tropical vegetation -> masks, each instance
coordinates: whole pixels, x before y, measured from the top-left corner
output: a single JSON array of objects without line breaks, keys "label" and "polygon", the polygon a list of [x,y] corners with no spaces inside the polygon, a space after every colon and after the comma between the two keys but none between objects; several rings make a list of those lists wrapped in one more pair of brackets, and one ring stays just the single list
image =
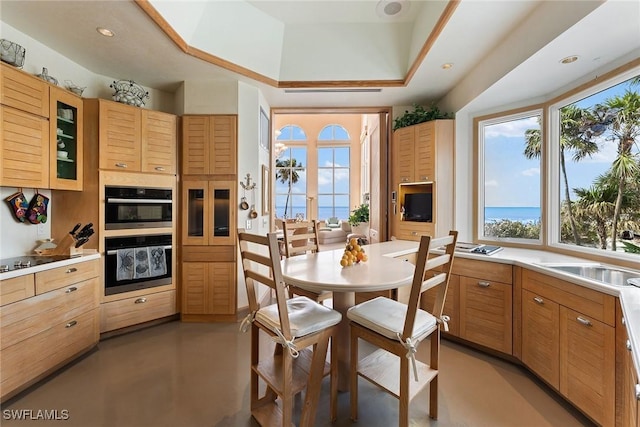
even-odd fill
[{"label": "tropical vegetation", "polygon": [[298,171],[305,170],[298,163],[298,161],[294,158],[288,158],[284,159],[276,159],[276,180],[288,185],[288,189],[284,212],[284,218],[287,218],[288,206],[292,191],[292,186],[298,182],[300,178]]},{"label": "tropical vegetation", "polygon": [[394,119],[394,123],[393,130],[412,125],[438,119],[444,119],[453,118],[455,114],[451,113],[441,112],[437,106],[433,104],[427,109],[417,104],[413,104],[413,111],[405,110],[404,114]]},{"label": "tropical vegetation", "polygon": [[[607,98],[602,102],[587,108],[579,107],[576,102],[560,109],[560,147],[559,158],[564,200],[562,200],[560,229],[562,242],[572,242],[577,245],[592,246],[616,251],[620,233],[625,230],[630,231],[632,236],[640,231],[640,93],[629,89],[622,94]],[[594,179],[591,185],[586,188],[572,188],[569,182],[566,165],[566,155],[571,155],[572,162],[579,162],[600,152],[606,144],[615,144],[616,157],[607,171]],[[541,157],[542,137],[539,129],[526,130],[524,155],[529,159]],[[510,227],[515,233],[525,233],[526,226],[519,230],[515,224],[494,224],[490,226],[500,232],[501,228]],[[626,251],[635,253],[636,243],[622,242]],[[640,76],[631,80],[630,86],[640,85]],[[571,199],[571,188],[575,194],[576,200]]]}]

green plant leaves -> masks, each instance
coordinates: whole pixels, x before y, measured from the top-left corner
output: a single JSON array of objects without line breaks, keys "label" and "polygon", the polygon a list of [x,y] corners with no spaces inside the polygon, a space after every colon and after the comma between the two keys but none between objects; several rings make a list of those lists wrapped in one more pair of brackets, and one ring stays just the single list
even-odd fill
[{"label": "green plant leaves", "polygon": [[403,115],[394,119],[394,123],[393,130],[404,127],[432,120],[453,118],[454,114],[444,113],[440,112],[439,108],[434,103],[427,110],[422,106],[413,103],[414,110],[410,112],[407,109]]}]

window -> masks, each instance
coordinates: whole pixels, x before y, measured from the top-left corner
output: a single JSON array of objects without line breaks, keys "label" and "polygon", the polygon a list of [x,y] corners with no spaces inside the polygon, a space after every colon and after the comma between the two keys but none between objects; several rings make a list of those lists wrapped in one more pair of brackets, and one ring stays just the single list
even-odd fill
[{"label": "window", "polygon": [[530,111],[523,113],[509,115],[478,121],[479,163],[479,189],[478,232],[480,239],[489,240],[506,239],[527,242],[541,242],[541,178],[540,174],[541,156],[541,111]]},{"label": "window", "polygon": [[298,216],[307,217],[307,166],[307,160],[306,135],[303,129],[295,125],[288,125],[281,128],[276,140],[284,145],[276,161],[275,174],[275,213],[277,218],[294,218]]},{"label": "window", "polygon": [[552,184],[550,197],[552,226],[550,239],[552,243],[576,248],[582,251],[640,252],[640,77],[637,69],[607,82],[602,83],[550,107]]},{"label": "window", "polygon": [[323,127],[318,136],[318,219],[326,219],[330,217],[337,217],[345,221],[349,217],[350,159],[350,139],[348,131],[342,125],[331,124]]},{"label": "window", "polygon": [[349,199],[350,177],[349,163],[350,161],[350,147],[318,147],[318,219],[326,219],[330,217],[337,217],[345,221],[349,215]]}]

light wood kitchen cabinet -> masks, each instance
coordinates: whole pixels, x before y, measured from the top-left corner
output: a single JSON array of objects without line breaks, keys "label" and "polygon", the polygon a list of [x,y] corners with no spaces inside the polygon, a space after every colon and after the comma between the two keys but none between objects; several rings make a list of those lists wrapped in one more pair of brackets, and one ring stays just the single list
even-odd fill
[{"label": "light wood kitchen cabinet", "polygon": [[[395,130],[393,135],[391,157],[391,189],[396,192],[395,205],[391,196],[390,216],[391,234],[400,239],[418,241],[421,235],[446,235],[453,227],[453,144],[454,120],[435,120]],[[430,220],[424,218],[416,219],[409,218],[406,208],[405,195],[412,193],[427,193],[431,195],[431,216]]]},{"label": "light wood kitchen cabinet", "polygon": [[176,152],[177,118],[173,115],[156,111],[146,110],[137,107],[102,99],[85,99],[85,126],[88,130],[86,140],[93,145],[99,146],[99,168],[103,170],[110,170],[167,174],[176,174]]},{"label": "light wood kitchen cabinet", "polygon": [[[522,305],[523,309],[522,324],[522,361],[534,372],[555,388],[572,403],[597,423],[604,426],[615,425],[615,310],[615,298],[597,291],[557,279],[531,270],[522,269]],[[558,366],[558,382],[553,376],[556,362]],[[536,345],[547,345],[546,353],[540,350]],[[543,367],[546,358],[553,368]],[[540,326],[549,328],[541,331]],[[540,334],[548,335],[541,339]],[[542,300],[542,304],[534,299]]]},{"label": "light wood kitchen cabinet", "polygon": [[559,347],[560,343],[559,333],[560,311],[559,306],[556,302],[539,296],[527,290],[523,290],[522,295],[522,362],[535,372],[545,381],[555,389],[559,389],[560,377]]},{"label": "light wood kitchen cabinet", "polygon": [[236,308],[236,268],[234,248],[230,247],[218,247],[215,256],[208,258],[217,262],[205,261],[192,261],[208,257],[203,253],[198,254],[198,248],[189,248],[185,254],[182,272],[182,317],[184,321],[205,320],[213,320],[217,315],[219,319],[224,319],[226,315],[235,316]]},{"label": "light wood kitchen cabinet", "polygon": [[634,363],[634,356],[638,358],[638,355],[634,355],[630,344],[626,324],[619,301],[617,301],[616,306],[616,411],[616,426],[637,426],[639,421],[638,418],[638,398],[636,394],[636,386],[638,382],[637,372]]},{"label": "light wood kitchen cabinet", "polygon": [[1,281],[0,292],[0,306],[2,306],[34,296],[35,292],[34,275],[30,274]]},{"label": "light wood kitchen cabinet", "polygon": [[460,337],[470,341],[507,354],[512,354],[512,284],[498,282],[480,278],[460,277]]},{"label": "light wood kitchen cabinet", "polygon": [[[460,311],[459,307],[460,295],[460,275],[451,274],[443,311],[443,315],[449,316],[450,320],[448,322],[448,331],[441,330],[443,334],[453,336],[460,336]],[[435,302],[437,292],[437,288],[433,288],[423,293],[421,301],[421,308],[429,312],[432,312]],[[454,260],[454,266],[455,264],[456,260]]]},{"label": "light wood kitchen cabinet", "polygon": [[192,181],[184,179],[182,187],[182,199],[186,205],[182,217],[182,245],[234,245],[236,240],[235,230],[236,218],[236,181],[219,181],[215,180],[207,181]]},{"label": "light wood kitchen cabinet", "polygon": [[83,103],[82,98],[68,91],[52,86],[50,90],[50,109],[49,132],[50,138],[49,153],[49,188],[53,189],[83,191]]},{"label": "light wood kitchen cabinet", "polygon": [[49,184],[49,147],[50,141],[49,122],[47,118],[22,111],[2,104],[0,108],[0,186],[48,188]]},{"label": "light wood kitchen cabinet", "polygon": [[235,175],[237,171],[237,115],[185,115],[182,119],[182,171],[184,175]]},{"label": "light wood kitchen cabinet", "polygon": [[14,108],[30,114],[39,116],[45,118],[49,118],[50,111],[49,100],[49,84],[43,80],[4,63],[0,63],[1,78],[0,81],[0,104]]},{"label": "light wood kitchen cabinet", "polygon": [[103,333],[173,315],[176,313],[176,290],[157,291],[153,293],[154,288],[150,288],[150,292],[130,297],[103,303],[100,308],[100,332]]},{"label": "light wood kitchen cabinet", "polygon": [[37,289],[38,275],[40,278],[42,291],[33,296],[27,297],[23,294],[16,302],[8,303],[3,299],[3,304],[0,308],[0,383],[1,397],[3,401],[19,392],[91,348],[98,342],[99,336],[99,259],[72,264],[58,269],[80,267],[82,271],[93,273],[86,275],[67,274],[64,281],[57,276],[49,281],[45,271],[33,274],[29,274],[0,282],[0,288],[4,289],[5,285],[22,283],[29,294]]}]

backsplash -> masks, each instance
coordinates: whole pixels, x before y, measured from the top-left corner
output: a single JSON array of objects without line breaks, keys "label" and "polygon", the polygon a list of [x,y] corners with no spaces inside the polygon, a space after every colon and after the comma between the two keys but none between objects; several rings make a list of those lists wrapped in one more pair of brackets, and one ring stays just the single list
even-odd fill
[{"label": "backsplash", "polygon": [[[13,194],[20,189],[13,187],[0,187],[0,196],[1,200],[0,213],[0,259],[8,258],[30,254],[37,245],[38,240],[46,239],[51,237],[51,206],[54,201],[52,197],[51,190],[39,190],[40,193],[50,198],[47,211],[48,217],[46,223],[38,225],[29,222],[21,223],[16,219],[10,206],[5,199]],[[30,201],[36,191],[32,188],[22,188],[22,191],[27,201]],[[37,233],[40,228],[41,234]]]}]

